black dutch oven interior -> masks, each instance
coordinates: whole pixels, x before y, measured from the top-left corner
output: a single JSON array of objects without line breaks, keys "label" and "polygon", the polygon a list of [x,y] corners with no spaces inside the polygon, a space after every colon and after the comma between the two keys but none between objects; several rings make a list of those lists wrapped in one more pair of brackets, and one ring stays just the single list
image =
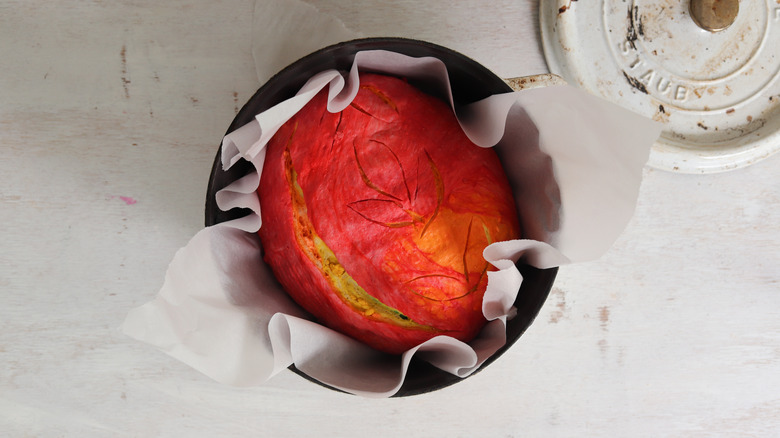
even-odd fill
[{"label": "black dutch oven interior", "polygon": [[[495,94],[512,91],[505,82],[483,66],[471,59],[450,49],[427,42],[398,38],[370,38],[345,42],[321,49],[297,61],[275,75],[256,92],[237,114],[226,133],[229,133],[254,120],[255,115],[294,95],[312,75],[323,70],[333,69],[348,71],[352,64],[355,53],[365,50],[388,50],[414,57],[433,56],[444,62],[447,68],[456,105],[470,103]],[[557,272],[557,268],[541,270],[524,264],[518,264],[518,268],[523,276],[523,282],[515,303],[517,314],[507,325],[507,343],[483,364],[480,371],[504,353],[524,332],[531,324],[548,296]],[[209,226],[241,217],[250,213],[245,209],[234,209],[224,212],[216,206],[215,194],[232,182],[252,171],[252,163],[241,160],[227,171],[223,171],[218,150],[213,166],[207,190],[205,209],[205,225]],[[394,397],[416,395],[447,387],[464,379],[441,370],[421,360],[413,359],[403,385]],[[323,386],[334,389],[308,376],[291,365],[290,369],[305,378]]]}]

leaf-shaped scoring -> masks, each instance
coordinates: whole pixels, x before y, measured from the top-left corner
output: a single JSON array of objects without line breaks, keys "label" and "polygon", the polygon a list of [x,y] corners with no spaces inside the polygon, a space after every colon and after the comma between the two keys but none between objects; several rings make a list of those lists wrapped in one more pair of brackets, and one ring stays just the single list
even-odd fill
[{"label": "leaf-shaped scoring", "polygon": [[[422,237],[438,214],[443,201],[444,193],[443,179],[436,165],[427,150],[423,150],[428,166],[433,178],[436,203],[433,211],[427,220],[423,220],[423,215],[414,211],[411,207],[418,194],[419,187],[415,188],[414,199],[409,186],[407,176],[401,161],[398,156],[389,145],[382,141],[372,138],[365,143],[388,153],[384,160],[380,159],[370,162],[375,166],[386,166],[376,169],[375,176],[380,176],[388,172],[398,172],[403,183],[406,199],[391,193],[389,188],[384,190],[375,180],[377,179],[369,176],[365,163],[361,161],[358,149],[358,139],[353,140],[353,152],[358,171],[364,184],[378,194],[389,199],[374,199],[374,201],[390,201],[399,209],[407,214],[412,221],[400,220],[392,221],[377,219],[375,213],[368,213],[356,208],[357,202],[365,202],[370,200],[355,201],[347,206],[367,220],[381,225],[399,227],[412,225],[416,222],[424,223],[420,236]],[[407,203],[411,208],[405,209],[403,203]],[[418,162],[418,172],[420,167]],[[419,177],[417,178],[419,186]]]},{"label": "leaf-shaped scoring", "polygon": [[[384,160],[377,160],[377,163],[371,162],[365,163],[361,162],[358,151],[357,144],[357,138],[353,143],[353,151],[359,173],[364,183],[370,188],[379,194],[397,201],[402,201],[401,197],[397,196],[382,188],[368,175],[367,169],[372,170],[371,168],[365,165],[378,164],[384,168],[374,169],[378,175],[389,172],[399,172],[405,189],[406,199],[411,202],[411,194],[409,188],[405,171],[397,154],[384,142],[374,139],[369,139],[367,143],[371,144],[381,146],[381,150],[387,151],[392,159]],[[384,167],[391,163],[395,165],[395,169]]]},{"label": "leaf-shaped scoring", "polygon": [[413,217],[411,213],[404,209],[402,204],[396,200],[376,199],[366,199],[347,203],[347,207],[365,219],[376,224],[391,228],[400,228],[414,225]]}]

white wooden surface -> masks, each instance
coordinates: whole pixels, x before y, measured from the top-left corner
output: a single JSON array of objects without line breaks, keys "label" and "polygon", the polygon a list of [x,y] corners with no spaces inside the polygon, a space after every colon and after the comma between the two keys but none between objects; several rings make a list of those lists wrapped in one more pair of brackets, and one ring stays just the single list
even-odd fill
[{"label": "white wooden surface", "polygon": [[[682,175],[647,169],[635,217],[611,251],[598,261],[562,268],[550,298],[535,324],[510,352],[475,377],[436,393],[404,399],[368,400],[327,391],[285,371],[258,389],[223,387],[159,352],[123,336],[117,329],[128,310],[154,297],[171,256],[202,226],[204,196],[210,165],[221,137],[240,105],[258,88],[250,41],[253,0],[99,1],[1,0],[0,11],[0,224],[0,436],[446,436],[459,437],[580,436],[753,437],[780,436],[780,155],[738,172],[704,176]],[[523,0],[490,2],[465,1],[397,2],[316,1],[319,10],[337,17],[361,35],[399,35],[426,39],[458,49],[506,77],[545,71],[538,49],[535,3]]]}]

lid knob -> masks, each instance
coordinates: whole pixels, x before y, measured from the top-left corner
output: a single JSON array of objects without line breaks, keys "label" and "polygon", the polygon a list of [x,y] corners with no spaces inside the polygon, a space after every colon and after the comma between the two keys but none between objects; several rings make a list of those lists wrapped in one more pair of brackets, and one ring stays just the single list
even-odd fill
[{"label": "lid knob", "polygon": [[695,23],[701,28],[711,32],[717,32],[725,29],[731,25],[736,19],[739,9],[739,0],[690,0],[690,13]]}]

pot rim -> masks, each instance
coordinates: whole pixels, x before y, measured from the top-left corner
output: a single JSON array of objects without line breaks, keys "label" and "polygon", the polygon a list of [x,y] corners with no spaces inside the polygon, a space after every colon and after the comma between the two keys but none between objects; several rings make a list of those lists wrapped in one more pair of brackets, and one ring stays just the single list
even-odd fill
[{"label": "pot rim", "polygon": [[[364,50],[389,50],[412,56],[434,56],[443,61],[447,67],[456,104],[470,103],[493,94],[513,91],[505,81],[477,62],[454,50],[422,40],[394,37],[372,37],[346,41],[322,48],[299,59],[278,72],[257,90],[236,115],[226,133],[227,134],[253,120],[256,114],[279,102],[280,97],[293,95],[313,73],[332,68],[348,69],[356,52]],[[466,377],[459,377],[441,370],[416,357],[412,359],[402,386],[392,397],[402,397],[423,394],[448,387],[478,373],[504,354],[532,324],[550,293],[559,268],[539,269],[518,263],[518,268],[523,276],[523,281],[514,304],[518,311],[516,316],[507,322],[506,343],[490,357],[475,371]],[[251,163],[241,160],[226,172],[221,167],[221,146],[217,152],[212,168],[207,188],[205,207],[205,226],[209,226],[244,216],[250,212],[245,209],[234,209],[225,213],[216,206],[215,194],[228,184],[251,171]],[[297,369],[294,364],[288,368],[302,377],[319,385],[337,391],[342,391],[319,381]],[[481,87],[472,87],[476,83]]]}]

